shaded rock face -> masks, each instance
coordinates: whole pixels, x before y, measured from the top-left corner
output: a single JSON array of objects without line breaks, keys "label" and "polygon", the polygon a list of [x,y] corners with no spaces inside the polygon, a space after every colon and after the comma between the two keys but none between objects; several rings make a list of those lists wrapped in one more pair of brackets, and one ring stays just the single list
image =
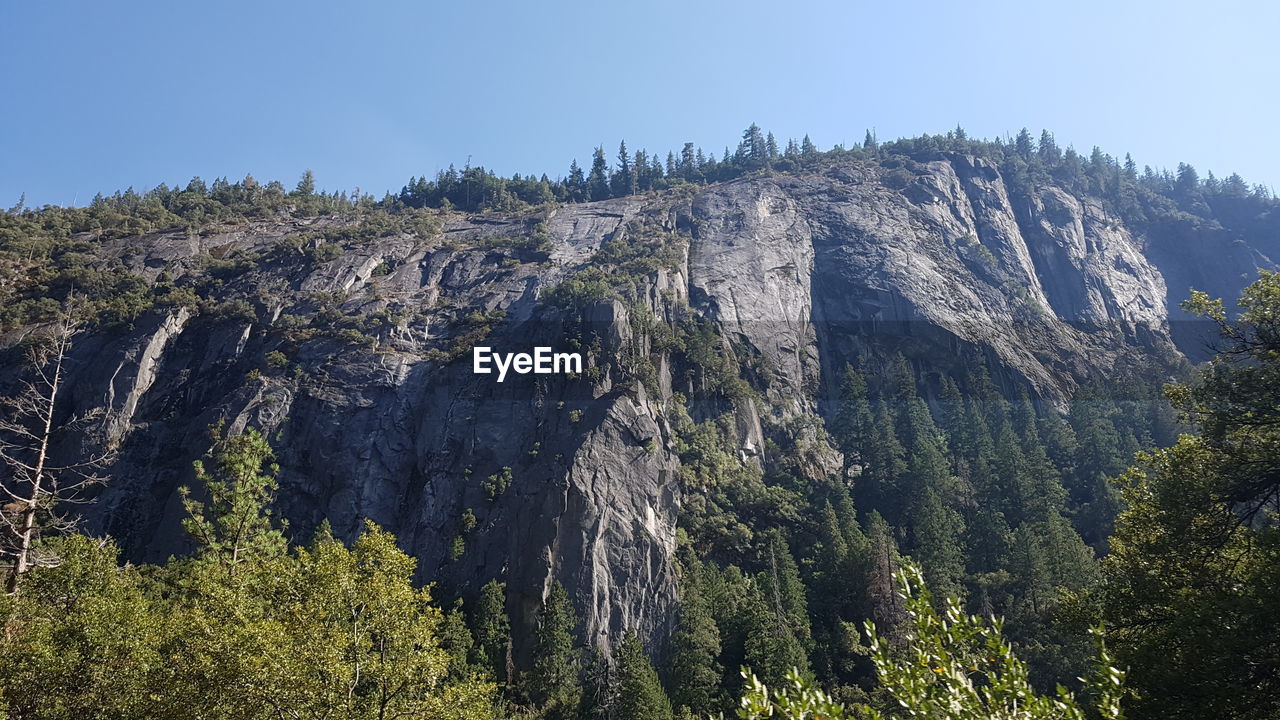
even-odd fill
[{"label": "shaded rock face", "polygon": [[[316,264],[268,253],[289,235],[343,226],[335,219],[263,221],[209,238],[161,233],[105,246],[141,274],[195,277],[201,255],[258,252],[272,258],[223,286],[250,299],[254,312],[221,316],[178,309],[144,315],[129,330],[88,334],[77,343],[66,413],[103,408],[102,425],[81,443],[118,446],[111,482],[88,512],[93,530],[114,534],[134,559],[156,561],[185,550],[177,488],[192,481],[191,463],[209,448],[208,427],[221,419],[233,431],[259,426],[275,446],[282,471],[278,509],[299,541],[326,518],[340,536],[352,537],[368,519],[392,530],[419,562],[419,578],[467,594],[494,577],[507,582],[514,624],[527,632],[552,582],[562,582],[576,602],[584,638],[603,648],[632,628],[659,645],[671,629],[679,597],[673,558],[681,487],[670,413],[674,391],[686,395],[694,418],[722,413],[725,400],[704,397],[644,329],[643,316],[670,326],[681,312],[710,321],[755,397],[731,404],[744,461],[759,462],[766,451],[763,426],[829,414],[843,365],[905,354],[926,382],[981,357],[1010,393],[1026,390],[1048,406],[1062,407],[1078,382],[1137,353],[1174,353],[1169,310],[1200,272],[1167,255],[1152,258],[1146,244],[1094,201],[1047,186],[1016,208],[997,169],[982,160],[957,156],[917,166],[906,179],[869,164],[836,165],[818,173],[752,177],[710,187],[556,208],[521,217],[445,215],[438,233],[392,235],[349,245],[341,257]],[[555,309],[545,298],[609,244],[639,242],[642,228],[682,239],[675,261],[630,279],[629,302],[594,299],[573,310]],[[472,345],[513,353],[541,346],[584,352],[587,368],[583,375],[473,375]],[[1268,258],[1251,250],[1218,259],[1233,295]],[[323,330],[328,317],[382,318],[359,347]],[[506,249],[503,241],[537,232],[551,243],[537,253]],[[814,476],[839,472],[839,456],[829,447],[808,466]],[[656,377],[641,383],[625,368],[646,357]],[[460,519],[469,508],[479,523],[465,533]],[[808,440],[823,442],[810,424],[797,423]],[[283,352],[288,365],[266,362],[272,351]]]}]

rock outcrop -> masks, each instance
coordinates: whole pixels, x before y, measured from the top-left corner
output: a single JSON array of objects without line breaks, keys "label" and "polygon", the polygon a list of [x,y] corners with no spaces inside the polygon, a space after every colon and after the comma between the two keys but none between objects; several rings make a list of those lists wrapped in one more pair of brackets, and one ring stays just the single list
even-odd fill
[{"label": "rock outcrop", "polygon": [[[954,155],[893,174],[872,164],[836,164],[821,172],[754,176],[732,182],[508,216],[442,213],[439,228],[344,243],[340,258],[308,258],[286,239],[357,223],[339,218],[258,221],[204,238],[176,232],[110,242],[102,249],[154,281],[163,271],[180,283],[202,276],[205,258],[253,257],[257,264],[223,280],[213,300],[242,299],[250,311],[155,310],[128,330],[93,333],[78,343],[71,400],[79,410],[104,409],[100,442],[119,447],[111,482],[88,512],[94,530],[114,534],[134,559],[159,560],[184,549],[177,489],[192,480],[191,463],[208,449],[208,426],[261,427],[276,447],[281,469],[280,511],[300,540],[326,518],[339,535],[354,536],[367,518],[389,528],[420,561],[420,577],[464,593],[495,577],[507,581],[516,624],[528,628],[551,583],[561,581],[575,598],[587,640],[605,646],[630,628],[659,639],[670,630],[678,595],[673,556],[681,485],[670,411],[675,392],[684,394],[694,415],[733,411],[744,460],[764,455],[766,426],[827,413],[844,363],[904,353],[926,380],[957,370],[967,358],[984,357],[1008,392],[1026,389],[1048,406],[1063,407],[1077,383],[1138,353],[1176,353],[1169,315],[1198,270],[1147,253],[1147,242],[1093,201],[1048,185],[1017,207],[996,167],[982,160]],[[693,319],[710,323],[734,372],[757,392],[731,403],[711,397],[677,369],[657,330]],[[648,236],[662,236],[664,260],[603,280],[627,285],[616,299],[593,297],[577,305],[548,301],[584,268],[607,262],[601,250],[615,242],[639,248]],[[580,375],[473,375],[469,349],[478,343],[506,353],[542,346],[583,351],[589,367]],[[1254,269],[1273,265],[1262,252],[1244,251],[1222,259],[1242,286]],[[830,448],[810,472],[838,472],[838,458]],[[460,521],[468,509],[478,520],[473,529]],[[543,247],[518,241],[537,236]]]}]

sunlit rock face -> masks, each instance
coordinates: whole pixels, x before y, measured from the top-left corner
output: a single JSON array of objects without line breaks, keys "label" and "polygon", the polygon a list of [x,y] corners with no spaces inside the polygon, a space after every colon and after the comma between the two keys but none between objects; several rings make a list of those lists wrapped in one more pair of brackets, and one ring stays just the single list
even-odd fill
[{"label": "sunlit rock face", "polygon": [[[163,273],[179,282],[207,273],[201,258],[257,253],[253,266],[223,280],[215,294],[248,302],[237,312],[154,310],[128,328],[91,333],[79,339],[66,395],[68,413],[102,408],[100,425],[60,450],[68,455],[95,444],[120,448],[107,487],[87,511],[91,530],[113,534],[133,559],[156,561],[186,550],[177,489],[193,480],[190,463],[209,449],[208,427],[260,427],[275,447],[281,470],[277,512],[301,542],[325,519],[339,536],[353,537],[368,519],[392,531],[419,562],[419,578],[465,596],[493,577],[507,582],[519,641],[553,582],[564,583],[581,614],[583,638],[604,647],[632,628],[659,644],[672,628],[678,601],[674,556],[681,491],[672,407],[678,392],[695,420],[731,413],[743,461],[761,463],[768,452],[766,428],[787,428],[815,447],[803,470],[817,477],[840,471],[840,459],[819,431],[845,364],[906,355],[928,395],[938,379],[981,357],[1010,396],[1026,390],[1046,408],[1062,408],[1079,382],[1137,354],[1177,355],[1169,317],[1207,260],[1149,251],[1150,238],[1126,227],[1097,201],[1048,185],[1015,202],[995,165],[957,154],[897,171],[854,161],[807,173],[759,175],[705,187],[532,211],[520,216],[441,214],[438,227],[345,243],[340,257],[307,261],[281,241],[354,223],[335,218],[261,221],[205,237],[176,232],[113,240],[102,251],[154,280]],[[656,268],[633,273],[625,293],[567,310],[546,300],[609,243],[637,243],[661,233],[673,254]],[[729,402],[691,380],[654,328],[706,320],[752,394]],[[582,349],[589,367],[580,375],[475,375],[469,349],[480,342],[506,353],[542,346]],[[1213,254],[1215,292],[1232,297],[1270,259],[1256,248]],[[538,234],[548,243],[536,252],[514,247],[510,241]]]}]

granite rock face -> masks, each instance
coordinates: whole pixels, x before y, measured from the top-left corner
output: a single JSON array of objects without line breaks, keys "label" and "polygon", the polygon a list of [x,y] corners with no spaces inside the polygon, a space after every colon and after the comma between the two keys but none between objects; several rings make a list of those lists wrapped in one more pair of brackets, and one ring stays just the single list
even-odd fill
[{"label": "granite rock face", "polygon": [[[101,427],[83,441],[119,448],[110,483],[88,511],[92,529],[113,534],[134,559],[155,561],[185,550],[177,488],[192,481],[191,463],[209,448],[207,428],[221,419],[232,431],[259,426],[276,447],[282,471],[279,510],[300,540],[326,518],[339,536],[354,536],[368,519],[393,531],[419,562],[420,577],[466,594],[494,577],[507,582],[515,625],[527,630],[553,581],[563,582],[576,602],[586,640],[604,647],[632,628],[660,643],[671,627],[679,596],[673,562],[680,483],[671,410],[674,392],[684,395],[695,418],[732,410],[744,460],[758,462],[766,451],[765,428],[828,413],[844,363],[903,353],[928,384],[976,356],[987,360],[1008,392],[1028,391],[1048,407],[1063,407],[1077,383],[1136,353],[1176,353],[1169,315],[1198,270],[1147,253],[1147,244],[1094,201],[1049,185],[1015,205],[998,170],[983,160],[957,155],[893,172],[871,164],[837,164],[820,172],[754,176],[723,184],[550,209],[515,216],[443,214],[434,232],[404,232],[348,244],[339,258],[304,261],[282,240],[352,224],[339,218],[261,221],[205,237],[161,233],[107,243],[102,251],[148,277],[195,278],[204,258],[256,255],[257,265],[227,279],[220,292],[247,299],[248,312],[153,311],[128,329],[90,333],[78,342],[66,412],[103,409]],[[732,403],[710,397],[677,369],[654,329],[683,319],[707,321],[754,395]],[[552,302],[557,287],[601,259],[604,246],[635,245],[654,232],[668,238],[666,264],[631,274],[625,301],[598,297],[574,308]],[[474,344],[512,353],[540,346],[583,352],[588,368],[580,375],[474,375],[470,362]],[[1218,259],[1243,286],[1255,268],[1273,266],[1265,255],[1252,251]],[[809,473],[839,472],[839,456],[830,448],[814,457]],[[641,364],[651,370],[643,383],[629,369]],[[537,250],[511,240],[543,237]],[[461,524],[467,510],[478,520],[473,530]],[[815,441],[814,425],[793,424]]]}]

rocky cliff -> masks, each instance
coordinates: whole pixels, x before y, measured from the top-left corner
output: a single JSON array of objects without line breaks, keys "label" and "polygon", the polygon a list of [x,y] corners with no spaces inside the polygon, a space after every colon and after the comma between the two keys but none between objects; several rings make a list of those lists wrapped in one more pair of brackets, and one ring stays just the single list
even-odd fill
[{"label": "rocky cliff", "polygon": [[[673,559],[681,487],[672,416],[676,404],[697,419],[732,412],[743,459],[762,462],[772,434],[791,433],[817,444],[806,473],[839,473],[839,457],[809,420],[829,413],[841,368],[904,354],[927,386],[976,358],[986,363],[1009,394],[1027,390],[1046,407],[1062,407],[1079,382],[1138,356],[1176,357],[1171,309],[1204,274],[1201,260],[1153,246],[1149,232],[1127,227],[1098,201],[1048,184],[1014,198],[995,165],[966,155],[950,155],[895,171],[873,163],[835,163],[818,172],[757,175],[719,184],[506,215],[441,212],[417,223],[367,233],[363,217],[273,218],[203,233],[163,232],[104,241],[96,251],[160,286],[192,289],[205,299],[149,310],[130,325],[91,331],[77,342],[66,412],[103,409],[96,431],[61,448],[68,455],[91,443],[119,448],[109,483],[88,511],[93,529],[114,535],[136,559],[159,560],[184,549],[177,488],[192,481],[191,462],[208,450],[208,426],[259,427],[273,442],[281,467],[280,511],[300,539],[327,518],[338,535],[353,536],[367,518],[392,530],[420,561],[420,576],[464,593],[495,577],[508,582],[512,616],[527,627],[553,580],[563,582],[583,616],[587,642],[605,645],[629,627],[660,639],[670,627],[678,594]],[[541,345],[584,352],[587,366],[581,375],[475,375],[470,350],[479,343],[506,353]],[[1231,295],[1271,259],[1255,247],[1221,253],[1199,246],[1220,267],[1208,289]],[[10,346],[33,327],[8,335]]]}]

